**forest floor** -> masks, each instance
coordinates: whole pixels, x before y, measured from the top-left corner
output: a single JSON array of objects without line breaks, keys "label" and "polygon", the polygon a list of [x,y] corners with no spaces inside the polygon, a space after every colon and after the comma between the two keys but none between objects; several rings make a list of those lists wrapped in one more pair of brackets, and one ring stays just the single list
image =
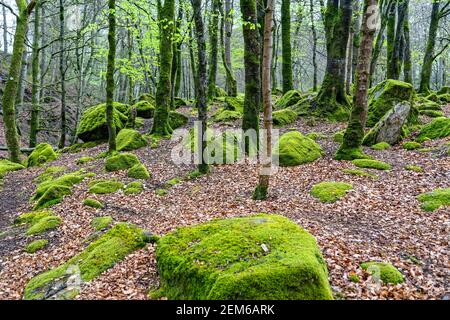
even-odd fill
[{"label": "forest floor", "polygon": [[[82,200],[89,196],[87,182],[75,185],[73,194],[64,198],[63,202],[51,208],[63,219],[61,227],[35,238],[46,238],[51,242],[46,248],[33,254],[26,253],[23,248],[32,238],[24,236],[23,229],[11,227],[16,216],[32,209],[29,200],[34,190],[33,179],[45,168],[33,168],[8,174],[0,191],[0,299],[21,299],[26,282],[39,273],[57,266],[79,252],[86,246],[85,239],[95,231],[90,225],[93,217],[110,215],[117,221],[128,221],[161,236],[180,226],[191,225],[217,218],[250,215],[261,212],[281,214],[293,220],[314,235],[317,239],[328,265],[330,283],[337,299],[448,299],[450,294],[448,285],[449,229],[450,210],[447,206],[430,213],[423,211],[415,197],[421,193],[450,186],[450,162],[448,156],[439,151],[424,152],[404,150],[400,145],[383,151],[364,150],[369,154],[392,165],[392,171],[368,170],[379,178],[346,175],[341,169],[353,168],[352,162],[332,160],[338,144],[332,140],[333,134],[345,128],[344,124],[318,122],[315,126],[301,119],[288,128],[296,128],[303,133],[322,132],[329,138],[317,140],[327,153],[324,157],[312,163],[296,167],[282,168],[271,180],[270,198],[266,201],[252,201],[252,194],[257,182],[257,168],[251,165],[241,164],[213,166],[211,174],[193,180],[183,181],[169,189],[168,195],[160,196],[154,192],[172,178],[185,176],[194,169],[193,165],[177,166],[170,159],[170,153],[176,141],[161,140],[158,149],[144,148],[134,152],[147,167],[153,176],[145,182],[145,191],[136,195],[126,195],[122,192],[95,196],[107,206],[103,209],[94,209],[82,205]],[[159,279],[157,274],[153,244],[131,254],[85,286],[77,299],[147,299],[148,290],[158,286]],[[380,285],[360,268],[360,263],[374,260],[390,262],[402,272],[407,281],[398,285]],[[311,186],[322,181],[339,181],[353,183],[354,189],[347,196],[333,204],[323,204],[310,195]],[[106,149],[106,144],[75,154],[65,154],[46,166],[67,166],[67,172],[81,169],[74,161],[83,156],[95,156]],[[82,166],[97,174],[96,178],[116,177],[125,182],[130,181],[125,172],[104,173],[104,160],[93,160]],[[439,150],[450,138],[425,142],[424,146]],[[405,165],[422,165],[424,172],[407,171]],[[350,281],[348,277],[353,272],[362,279],[357,283]],[[449,117],[450,105],[443,109]]]}]

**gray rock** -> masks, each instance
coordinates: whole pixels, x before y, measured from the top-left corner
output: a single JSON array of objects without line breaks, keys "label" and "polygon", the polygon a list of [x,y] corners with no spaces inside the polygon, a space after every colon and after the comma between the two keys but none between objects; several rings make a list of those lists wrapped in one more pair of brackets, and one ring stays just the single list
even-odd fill
[{"label": "gray rock", "polygon": [[380,142],[386,142],[392,145],[397,144],[401,140],[402,136],[402,128],[407,122],[411,109],[411,104],[407,102],[403,102],[398,104],[385,115],[368,133],[363,140],[363,144],[369,146],[373,145]]}]

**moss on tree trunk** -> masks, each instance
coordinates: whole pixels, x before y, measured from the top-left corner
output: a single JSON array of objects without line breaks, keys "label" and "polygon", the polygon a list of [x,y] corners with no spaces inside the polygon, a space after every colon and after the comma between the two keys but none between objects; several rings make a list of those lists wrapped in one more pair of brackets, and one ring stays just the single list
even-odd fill
[{"label": "moss on tree trunk", "polygon": [[290,12],[291,8],[291,0],[282,0],[281,9],[281,17],[282,39],[282,67],[283,89],[284,93],[294,89],[293,82],[293,75],[292,56],[291,33],[291,16]]},{"label": "moss on tree trunk", "polygon": [[109,148],[109,152],[116,151],[116,129],[113,116],[114,114],[114,104],[113,106],[115,84],[114,79],[115,64],[116,46],[116,42],[115,38],[116,34],[116,11],[115,0],[108,0],[109,12],[109,16],[108,20],[109,24],[108,41],[109,45],[108,58],[107,72],[106,79],[106,122],[108,129],[109,138],[108,140]]}]

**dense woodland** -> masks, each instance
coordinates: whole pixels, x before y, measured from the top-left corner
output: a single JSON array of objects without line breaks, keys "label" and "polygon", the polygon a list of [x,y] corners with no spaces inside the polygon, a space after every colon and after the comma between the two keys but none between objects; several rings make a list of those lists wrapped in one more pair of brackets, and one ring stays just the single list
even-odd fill
[{"label": "dense woodland", "polygon": [[[0,299],[430,299],[448,299],[446,252],[450,199],[450,2],[438,0],[63,0],[0,0],[0,212]],[[174,159],[181,153],[189,153],[181,162]]]}]

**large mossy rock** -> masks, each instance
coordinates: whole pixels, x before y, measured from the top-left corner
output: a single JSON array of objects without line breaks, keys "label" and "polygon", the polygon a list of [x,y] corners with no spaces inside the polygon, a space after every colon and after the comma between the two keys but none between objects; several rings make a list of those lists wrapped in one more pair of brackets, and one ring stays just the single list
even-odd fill
[{"label": "large mossy rock", "polygon": [[107,158],[105,162],[105,167],[106,171],[111,172],[122,170],[129,169],[135,165],[140,163],[140,162],[136,155],[135,155],[131,153],[122,153]]},{"label": "large mossy rock", "polygon": [[42,143],[38,145],[37,145],[35,149],[33,151],[28,157],[25,163],[26,167],[30,167],[39,166],[47,162],[53,161],[57,158],[57,154],[54,152],[53,148],[50,144],[46,143]]},{"label": "large mossy rock", "polygon": [[178,112],[173,111],[169,113],[169,119],[170,127],[174,130],[183,126],[187,124],[189,120],[189,118],[183,114]]},{"label": "large mossy rock", "polygon": [[2,179],[6,173],[23,169],[25,168],[23,165],[16,163],[10,161],[6,159],[2,159],[4,160],[0,160],[0,179]]},{"label": "large mossy rock", "polygon": [[296,121],[297,119],[297,113],[290,109],[284,109],[277,111],[273,112],[273,124],[276,126],[283,126],[288,125]]},{"label": "large mossy rock", "polygon": [[224,108],[225,110],[234,111],[238,112],[242,114],[244,110],[244,97],[242,96],[239,96],[235,97],[227,97],[225,100],[225,106]]},{"label": "large mossy rock", "polygon": [[139,101],[132,106],[131,108],[136,108],[136,116],[139,117],[146,119],[150,119],[154,117],[155,108],[153,103],[145,100],[141,101]]},{"label": "large mossy rock", "polygon": [[408,83],[396,80],[389,79],[382,82],[377,85],[369,91],[369,101],[368,99],[369,106],[367,122],[367,127],[372,127],[376,125],[384,115],[392,109],[399,103],[406,101],[412,105],[414,94],[414,89],[412,85]]},{"label": "large mossy rock", "polygon": [[392,109],[386,113],[378,123],[368,132],[363,141],[363,145],[371,146],[381,142],[385,142],[391,145],[397,144],[402,138],[403,126],[406,124],[411,111],[411,106],[408,102],[404,102],[398,104]]},{"label": "large mossy rock", "polygon": [[69,284],[78,282],[81,284],[91,281],[105,271],[112,267],[118,262],[124,259],[126,255],[140,248],[144,247],[148,239],[144,232],[136,226],[125,223],[119,223],[104,234],[100,238],[89,245],[80,253],[76,255],[60,266],[38,275],[31,279],[27,284],[24,291],[24,300],[31,300],[58,299],[71,299],[80,293],[81,286],[74,286]]},{"label": "large mossy rock", "polygon": [[320,145],[313,140],[307,137],[296,131],[292,131],[285,134],[281,136],[279,141],[275,148],[274,152],[274,156],[279,158],[279,164],[282,166],[295,166],[300,165],[306,163],[312,162],[319,158],[323,155],[323,151]]},{"label": "large mossy rock", "polygon": [[287,92],[275,103],[274,108],[276,110],[285,109],[294,105],[298,103],[304,96],[300,91],[296,90],[292,90]]},{"label": "large mossy rock", "polygon": [[430,123],[424,126],[419,133],[416,140],[420,142],[430,139],[434,139],[443,138],[450,136],[450,118],[440,117],[435,119]]},{"label": "large mossy rock", "polygon": [[283,216],[262,214],[254,216],[220,220],[194,226],[181,228],[161,238],[158,242],[156,257],[159,274],[161,278],[161,294],[171,299],[201,300],[205,299],[226,300],[260,300],[264,299],[305,300],[333,299],[328,281],[327,268],[314,237],[293,222]]},{"label": "large mossy rock", "polygon": [[448,94],[450,94],[450,86],[445,86],[441,88],[437,93],[437,95]]},{"label": "large mossy rock", "polygon": [[133,129],[122,129],[118,134],[116,139],[117,145],[117,150],[120,151],[130,151],[138,149],[146,146],[147,142],[143,136],[137,131]]},{"label": "large mossy rock", "polygon": [[[77,133],[78,138],[85,142],[89,141],[106,140],[108,137],[108,131],[106,123],[106,104],[101,104],[89,108],[84,111],[80,120],[79,127]],[[115,102],[113,116],[116,130],[120,130],[125,127],[128,118],[127,115],[130,106]]]}]

